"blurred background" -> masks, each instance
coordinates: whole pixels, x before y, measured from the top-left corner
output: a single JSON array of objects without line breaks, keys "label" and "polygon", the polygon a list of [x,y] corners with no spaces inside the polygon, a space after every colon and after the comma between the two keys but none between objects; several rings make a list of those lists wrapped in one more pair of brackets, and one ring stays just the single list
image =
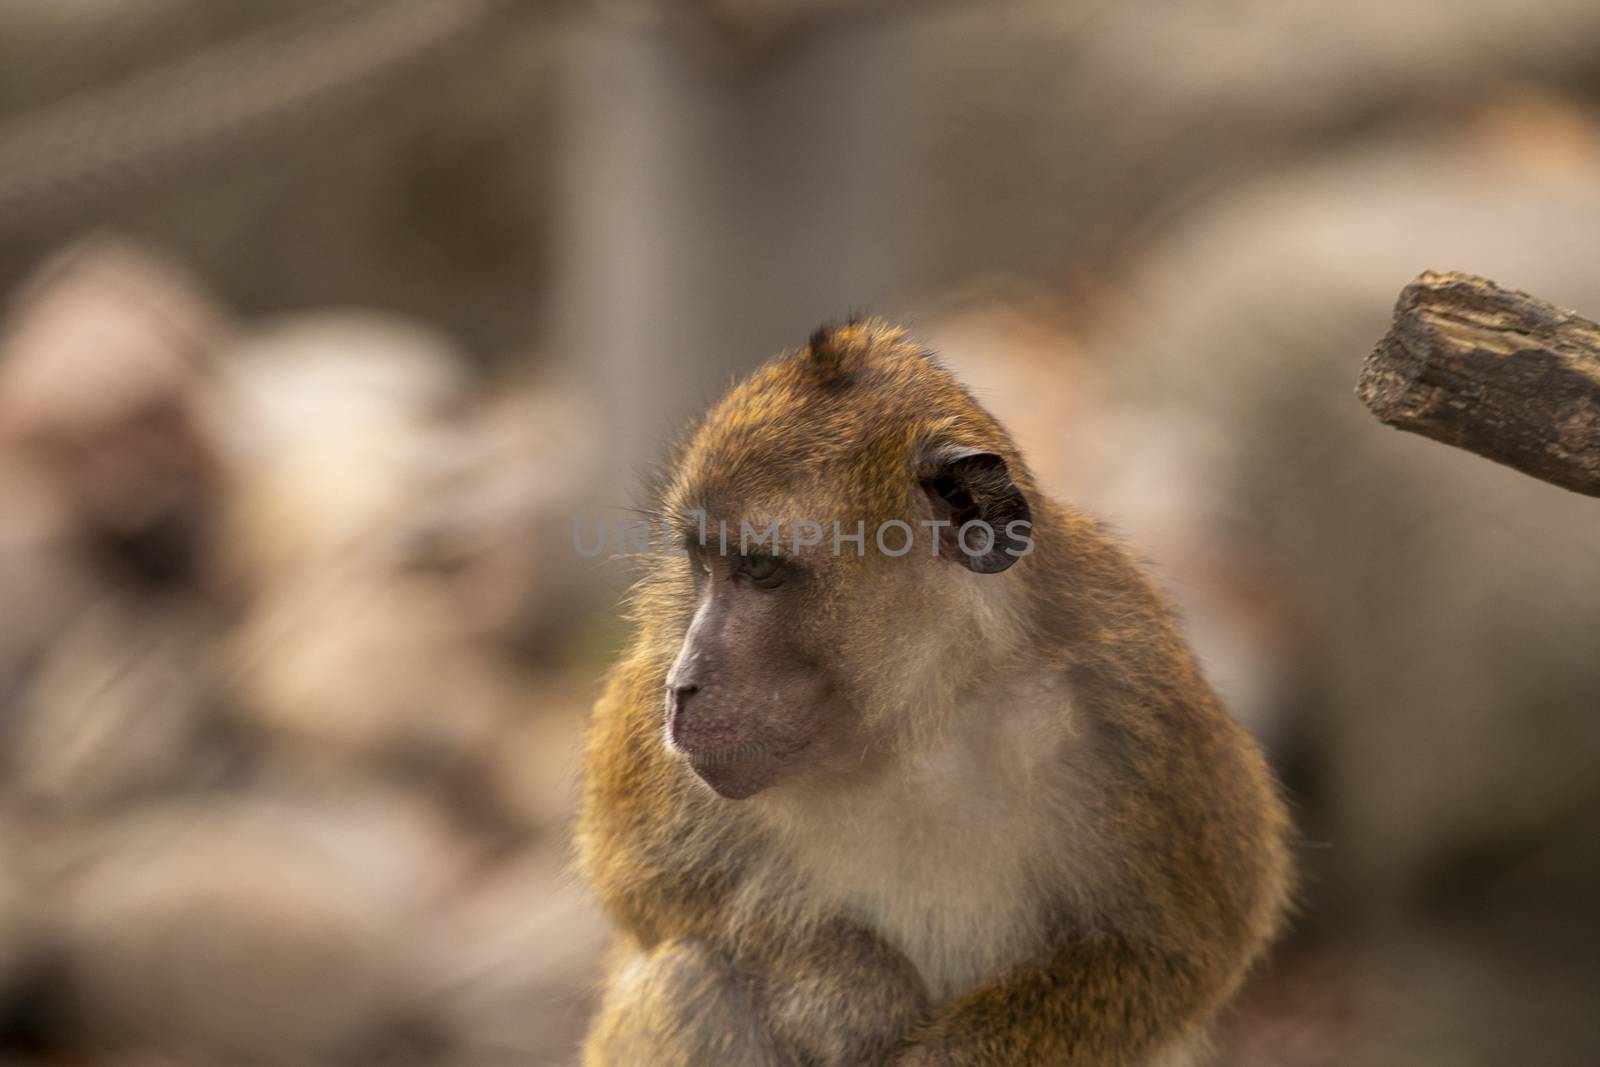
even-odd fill
[{"label": "blurred background", "polygon": [[571,523],[627,519],[673,431],[738,373],[857,308],[909,322],[1009,425],[1046,487],[1111,519],[1155,566],[1234,711],[1266,744],[1295,804],[1304,881],[1296,929],[1223,1022],[1218,1062],[1242,1065],[1593,1065],[1600,1046],[1600,504],[1375,423],[1352,393],[1400,287],[1425,268],[1468,270],[1600,317],[1600,7],[1591,0],[1056,0],[566,0],[0,0],[0,624],[0,1065],[570,1065],[606,932],[565,865],[577,739],[606,663],[627,638],[616,612],[629,564],[576,555]]}]

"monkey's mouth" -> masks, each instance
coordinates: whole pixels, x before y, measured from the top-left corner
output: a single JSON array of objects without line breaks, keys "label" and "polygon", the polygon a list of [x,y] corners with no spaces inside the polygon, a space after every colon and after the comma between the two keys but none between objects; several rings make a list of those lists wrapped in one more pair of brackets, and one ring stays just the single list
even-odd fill
[{"label": "monkey's mouth", "polygon": [[744,742],[714,749],[685,752],[690,766],[697,776],[722,798],[734,800],[747,799],[774,783],[791,756],[806,745],[786,745],[767,743]]}]

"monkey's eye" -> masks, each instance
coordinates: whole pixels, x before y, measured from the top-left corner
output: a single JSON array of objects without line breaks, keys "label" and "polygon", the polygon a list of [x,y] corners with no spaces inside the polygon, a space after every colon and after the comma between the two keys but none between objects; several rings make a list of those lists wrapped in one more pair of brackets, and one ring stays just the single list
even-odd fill
[{"label": "monkey's eye", "polygon": [[740,555],[735,573],[757,586],[764,588],[772,588],[782,584],[786,577],[786,573],[783,560],[776,556],[764,554]]}]

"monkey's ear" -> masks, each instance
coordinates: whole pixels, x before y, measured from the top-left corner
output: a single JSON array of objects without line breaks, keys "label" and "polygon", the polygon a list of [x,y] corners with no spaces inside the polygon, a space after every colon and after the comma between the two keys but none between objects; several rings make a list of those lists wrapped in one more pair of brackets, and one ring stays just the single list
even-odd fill
[{"label": "monkey's ear", "polygon": [[[968,448],[949,448],[935,453],[923,466],[919,479],[936,519],[948,520],[949,526],[939,528],[939,554],[956,560],[976,573],[997,573],[1006,569],[1027,552],[1030,544],[1031,512],[1027,499],[1011,478],[1005,459],[996,453]],[[975,524],[962,535],[967,524]],[[1014,524],[1027,524],[1018,529]]]}]

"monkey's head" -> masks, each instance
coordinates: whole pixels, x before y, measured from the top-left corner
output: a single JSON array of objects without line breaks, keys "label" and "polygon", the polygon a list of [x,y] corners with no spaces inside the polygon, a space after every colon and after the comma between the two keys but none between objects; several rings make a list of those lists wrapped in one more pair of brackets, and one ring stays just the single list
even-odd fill
[{"label": "monkey's head", "polygon": [[1032,551],[1030,484],[1010,438],[955,380],[897,329],[870,320],[816,333],[806,348],[765,365],[721,400],[691,433],[663,504],[686,556],[660,561],[664,570],[646,589],[642,615],[668,621],[658,634],[672,662],[664,692],[664,737],[710,787],[725,798],[744,799],[781,782],[813,775],[866,773],[897,732],[915,728],[920,706],[947,703],[954,680],[974,669],[973,650],[1005,647],[1004,628],[1016,625],[1009,570]]}]

